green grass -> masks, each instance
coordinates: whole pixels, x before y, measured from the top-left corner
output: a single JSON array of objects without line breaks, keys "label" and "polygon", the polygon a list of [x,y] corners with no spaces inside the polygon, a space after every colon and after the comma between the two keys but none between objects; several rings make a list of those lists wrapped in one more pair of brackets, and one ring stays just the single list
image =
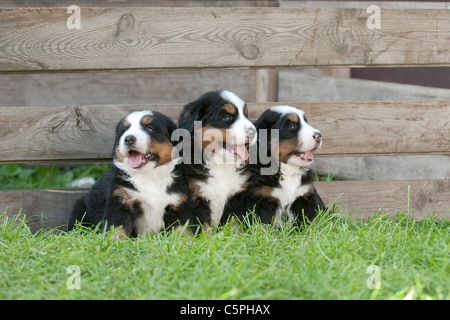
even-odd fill
[{"label": "green grass", "polygon": [[0,165],[0,189],[23,189],[46,188],[69,188],[68,184],[74,180],[89,177],[97,179],[108,169],[109,164],[86,165],[75,168],[69,167],[52,166],[40,167],[29,167],[18,164]]},{"label": "green grass", "polygon": [[[42,189],[47,188],[51,189],[55,188],[73,188],[68,184],[75,180],[87,177],[92,177],[95,181],[111,166],[107,163],[102,164],[86,165],[77,167],[57,166],[45,166],[41,167],[35,166],[28,166],[17,164],[0,165],[0,189]],[[320,176],[314,171],[316,181],[326,181],[337,180],[330,173],[326,176]]]},{"label": "green grass", "polygon": [[[25,223],[15,219],[2,222],[0,228],[0,299],[411,299],[446,299],[450,298],[449,220],[437,221],[430,219],[412,220],[401,214],[394,219],[381,214],[364,223],[350,219],[336,208],[335,212],[321,214],[317,221],[301,231],[290,229],[278,230],[258,224],[241,233],[235,233],[229,224],[218,232],[191,237],[184,236],[180,230],[169,234],[161,233],[153,236],[119,240],[112,238],[110,234],[79,228],[71,232],[44,231],[32,234]],[[67,268],[74,265],[80,269],[81,289],[69,289],[66,282],[72,283]],[[381,289],[369,289],[367,284],[373,274],[367,273],[369,265],[380,269]]]},{"label": "green grass", "polygon": [[[321,215],[316,222],[301,231],[290,229],[278,230],[258,224],[241,233],[235,233],[229,224],[218,232],[192,237],[182,236],[182,230],[172,233],[134,239],[116,240],[108,233],[80,228],[72,232],[42,231],[32,234],[25,222],[18,219],[5,219],[5,212],[0,217],[0,299],[450,299],[449,220],[434,220],[430,218],[415,221],[400,213],[395,219],[379,214],[364,224],[348,218],[349,214],[336,209]],[[47,188],[66,188],[71,181],[89,176],[97,179],[109,166],[105,164],[79,167],[28,167],[21,165],[0,165],[0,189]],[[70,266],[80,268],[81,289],[69,289],[67,281],[72,284]],[[372,273],[373,268],[380,271],[381,289],[372,289],[376,274]],[[332,176],[319,177],[316,173],[316,180],[333,180]]]}]

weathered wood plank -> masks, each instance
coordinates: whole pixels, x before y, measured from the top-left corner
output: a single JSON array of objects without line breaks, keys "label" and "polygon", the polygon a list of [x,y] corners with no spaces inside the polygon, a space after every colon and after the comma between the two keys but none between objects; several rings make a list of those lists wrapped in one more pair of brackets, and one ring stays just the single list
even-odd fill
[{"label": "weathered wood plank", "polygon": [[382,9],[446,9],[450,8],[450,4],[443,2],[405,1],[403,0],[395,1],[380,1],[371,3],[368,1],[350,1],[346,0],[338,1],[332,0],[334,1],[308,0],[280,0],[280,7],[293,8],[353,8],[366,9],[369,5],[375,4]]},{"label": "weathered wood plank", "polygon": [[116,0],[75,0],[77,1],[69,0],[1,0],[0,6],[7,7],[66,7],[75,4],[81,7],[267,7],[271,7],[278,6],[278,0],[195,0]]},{"label": "weathered wood plank", "polygon": [[[395,215],[400,211],[406,214],[410,210],[410,216],[416,218],[431,216],[450,219],[450,180],[430,180],[416,181],[349,181],[317,182],[316,186],[325,203],[329,206],[336,200],[336,205],[349,212],[355,211],[351,218],[361,218],[365,220],[380,210],[387,211],[391,215]],[[59,227],[63,230],[74,202],[86,191],[82,190],[0,190],[0,212],[4,212],[7,207],[7,215],[11,216],[20,212],[28,217],[32,232],[42,228],[52,228]],[[410,189],[408,196],[408,185]]]},{"label": "weathered wood plank", "polygon": [[0,9],[0,27],[2,31],[0,45],[0,72],[78,71],[116,69],[207,68],[337,67],[386,66],[450,66],[450,39],[448,35],[450,28],[450,10],[382,9],[381,29],[369,29],[366,22],[371,14],[362,9],[216,8],[81,8],[81,29],[68,30],[66,23],[69,16],[64,8],[17,8],[13,9]]},{"label": "weathered wood plank", "polygon": [[237,94],[247,101],[256,101],[256,82],[258,70],[247,70],[237,69],[231,70],[222,69],[216,70],[162,71],[145,71],[135,72],[131,71],[113,72],[67,73],[25,74],[0,74],[0,106],[27,106],[121,104],[170,103],[181,103],[194,100],[205,92],[221,88],[225,88]]},{"label": "weathered wood plank", "polygon": [[410,210],[411,217],[418,218],[431,215],[432,216],[450,219],[450,179],[444,180],[410,180],[388,181],[337,181],[316,183],[317,190],[323,197],[326,204],[330,205],[333,201],[339,197],[335,204],[350,212],[355,211],[352,217],[366,219],[380,209],[384,212],[387,210],[390,215],[395,215],[400,211],[406,213]]},{"label": "weathered wood plank", "polygon": [[349,180],[405,180],[413,178],[418,180],[429,179],[450,179],[450,155],[415,155],[413,156],[377,156],[355,157],[321,157],[316,159],[313,169],[317,171],[319,175],[331,175],[335,178]]},{"label": "weathered wood plank", "polygon": [[[311,124],[321,131],[324,137],[323,148],[317,154],[328,156],[424,154],[450,154],[450,121],[445,115],[450,114],[450,101],[428,101],[412,102],[382,102],[290,103],[306,111]],[[115,125],[124,116],[132,111],[148,109],[160,111],[176,121],[183,104],[171,104],[169,105],[113,105],[34,107],[0,107],[1,124],[0,129],[0,151],[0,162],[20,162],[68,160],[108,160],[111,154]],[[249,118],[254,121],[265,109],[275,104],[269,103],[249,103]]]},{"label": "weathered wood plank", "polygon": [[[446,89],[404,84],[358,79],[350,79],[327,76],[317,75],[317,69],[290,69],[279,70],[279,101],[315,102],[340,101],[386,101],[425,100],[450,100],[450,89]],[[54,77],[59,74],[53,74]]]}]

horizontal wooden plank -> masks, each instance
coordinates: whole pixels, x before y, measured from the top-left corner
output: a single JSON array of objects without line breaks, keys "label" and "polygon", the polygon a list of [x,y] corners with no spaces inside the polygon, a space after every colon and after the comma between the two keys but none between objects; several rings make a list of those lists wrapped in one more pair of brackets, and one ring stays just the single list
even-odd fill
[{"label": "horizontal wooden plank", "polygon": [[371,14],[362,9],[264,8],[86,8],[82,7],[80,29],[67,29],[66,22],[70,16],[64,8],[26,8],[0,9],[0,27],[2,31],[0,46],[0,72],[40,72],[137,69],[186,68],[239,68],[373,66],[450,66],[450,44],[450,10],[392,9],[383,9],[381,15],[381,29],[370,29],[366,26]]},{"label": "horizontal wooden plank", "polygon": [[181,103],[194,100],[205,92],[225,87],[247,101],[256,101],[257,74],[261,70],[231,70],[221,69],[215,70],[163,71],[136,72],[130,71],[110,72],[72,73],[20,74],[0,74],[0,106],[26,106],[122,104],[169,103]]},{"label": "horizontal wooden plank", "polygon": [[421,180],[432,179],[450,179],[450,155],[414,155],[412,156],[376,156],[354,157],[320,157],[315,160],[313,168],[320,175],[326,176],[329,174],[335,178],[347,180],[407,180],[412,178]]},{"label": "horizontal wooden plank", "polygon": [[[450,89],[437,88],[414,85],[360,79],[344,78],[317,75],[318,69],[284,69],[279,71],[279,101],[315,102],[340,101],[375,101],[436,100],[450,100]],[[51,74],[51,76],[57,76],[63,74]],[[441,68],[433,68],[438,71]]]},{"label": "horizontal wooden plank", "polygon": [[[380,210],[384,212],[387,210],[390,215],[395,215],[400,211],[406,214],[410,209],[410,217],[417,218],[428,216],[450,219],[450,180],[433,180],[415,181],[410,181],[349,181],[317,182],[316,187],[328,207],[334,202],[343,209],[343,212],[354,212],[351,217],[365,220]],[[82,190],[0,190],[0,212],[4,212],[7,207],[7,215],[11,216],[20,212],[28,217],[32,232],[42,228],[52,228],[59,227],[63,230],[74,202],[86,191]]]},{"label": "horizontal wooden plank", "polygon": [[314,0],[282,0],[280,3],[280,7],[293,8],[354,8],[365,9],[372,4],[375,4],[383,9],[446,9],[450,8],[450,4],[445,2],[403,1],[405,0],[393,1],[389,0],[389,1],[384,0],[371,3],[368,1],[352,1],[346,0],[338,1],[334,0],[330,1]]},{"label": "horizontal wooden plank", "polygon": [[404,180],[382,181],[342,181],[322,182],[316,183],[316,188],[328,206],[337,198],[336,205],[349,212],[354,212],[351,217],[365,220],[380,210],[387,212],[391,215],[396,215],[399,211],[406,214],[409,210],[411,217],[418,218],[426,216],[431,216],[450,219],[450,179],[444,179],[442,180]]},{"label": "horizontal wooden plank", "polygon": [[267,6],[271,7],[278,6],[278,0],[197,0],[118,0],[75,0],[77,1],[69,0],[1,0],[0,6],[7,7],[66,7],[75,4],[81,7],[162,7],[263,7]]},{"label": "horizontal wooden plank", "polygon": [[[289,103],[306,111],[309,122],[323,133],[323,147],[316,154],[327,156],[424,154],[450,154],[450,120],[445,115],[450,114],[450,101],[412,101],[410,102],[379,102]],[[28,107],[0,107],[1,124],[0,129],[0,151],[0,162],[22,162],[68,160],[109,160],[114,139],[114,129],[117,122],[124,116],[132,111],[149,109],[162,112],[176,121],[183,105],[178,103],[166,105],[104,105],[82,106]],[[249,118],[254,121],[264,110],[273,105],[279,105],[284,103],[249,103]]]}]

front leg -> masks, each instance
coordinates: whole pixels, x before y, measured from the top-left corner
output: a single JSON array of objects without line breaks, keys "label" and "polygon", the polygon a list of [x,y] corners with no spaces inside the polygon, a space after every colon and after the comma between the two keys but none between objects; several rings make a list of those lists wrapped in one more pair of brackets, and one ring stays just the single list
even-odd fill
[{"label": "front leg", "polygon": [[[246,190],[244,190],[232,196],[226,203],[220,224],[223,225],[229,222],[233,218],[241,222],[241,223],[252,224],[254,219],[255,218],[266,224],[270,224],[273,216],[271,205],[268,205],[264,197],[257,195],[255,196]],[[253,211],[254,211],[254,215],[252,216]]]},{"label": "front leg", "polygon": [[124,188],[117,188],[113,193],[106,206],[103,217],[103,227],[107,228],[114,227],[118,228],[118,237],[125,236],[127,237],[132,236],[137,236],[135,225],[136,225],[136,221],[142,214],[142,210],[140,201],[131,196],[131,194]]},{"label": "front leg", "polygon": [[293,212],[296,219],[296,224],[301,225],[305,219],[307,224],[313,220],[314,220],[317,215],[317,210],[327,210],[321,198],[314,187],[312,191],[296,199],[291,206],[291,211]]}]

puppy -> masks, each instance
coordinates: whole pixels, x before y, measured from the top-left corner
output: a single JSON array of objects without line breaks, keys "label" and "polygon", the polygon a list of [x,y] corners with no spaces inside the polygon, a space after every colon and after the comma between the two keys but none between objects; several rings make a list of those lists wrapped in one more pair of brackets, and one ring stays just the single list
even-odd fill
[{"label": "puppy", "polygon": [[248,119],[246,103],[232,92],[225,90],[219,90],[206,93],[194,101],[185,106],[180,116],[178,128],[186,130],[189,134],[188,147],[183,149],[183,169],[189,180],[190,200],[196,205],[198,212],[194,219],[209,227],[219,225],[226,204],[230,197],[239,192],[247,183],[249,175],[242,170],[249,157],[248,146],[256,143],[257,136],[255,127]]},{"label": "puppy", "polygon": [[146,110],[133,112],[125,117],[118,123],[113,151],[113,165],[92,187],[89,192],[77,201],[74,205],[69,223],[69,229],[73,228],[76,220],[95,225],[101,222],[107,229],[111,226],[120,227],[120,232],[126,236],[136,236],[140,234],[151,234],[162,230],[176,223],[181,214],[180,210],[186,203],[188,191],[187,184],[184,177],[171,159],[172,146],[171,135],[176,128],[175,123],[159,112]]},{"label": "puppy", "polygon": [[[247,165],[244,171],[250,175],[247,186],[244,190],[237,194],[229,201],[222,219],[222,223],[226,222],[233,215],[242,221],[254,208],[255,217],[263,223],[277,226],[284,225],[301,224],[305,219],[310,221],[315,218],[317,210],[325,210],[325,205],[313,185],[314,177],[309,168],[314,160],[313,152],[322,145],[322,134],[308,123],[302,110],[289,106],[274,106],[262,113],[255,123],[255,126],[258,130],[258,149],[267,146],[270,158],[270,163],[262,161],[260,149],[257,165]],[[275,166],[275,170],[269,169]],[[264,129],[267,133],[263,134]]]}]

